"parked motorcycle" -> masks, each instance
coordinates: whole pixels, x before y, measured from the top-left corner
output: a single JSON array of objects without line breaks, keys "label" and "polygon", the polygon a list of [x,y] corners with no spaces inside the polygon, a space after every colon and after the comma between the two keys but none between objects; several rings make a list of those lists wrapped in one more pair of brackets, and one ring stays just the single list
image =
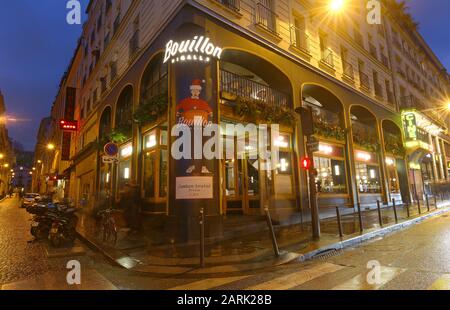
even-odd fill
[{"label": "parked motorcycle", "polygon": [[63,214],[54,219],[49,233],[48,238],[52,246],[59,247],[64,244],[73,243],[76,238],[76,230],[77,218],[75,215],[76,209],[71,208],[64,210]]},{"label": "parked motorcycle", "polygon": [[37,240],[48,239],[53,246],[58,247],[64,244],[75,241],[76,233],[75,229],[77,224],[78,219],[76,215],[76,209],[70,207],[65,205],[49,203],[47,204],[36,204],[27,208],[28,213],[35,215],[32,220],[31,233]]}]

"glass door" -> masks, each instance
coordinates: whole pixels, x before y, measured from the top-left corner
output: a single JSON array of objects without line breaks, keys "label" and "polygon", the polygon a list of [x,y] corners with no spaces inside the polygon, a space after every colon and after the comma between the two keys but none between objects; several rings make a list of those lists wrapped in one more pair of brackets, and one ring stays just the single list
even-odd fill
[{"label": "glass door", "polygon": [[245,152],[238,155],[236,151],[237,144],[235,137],[227,137],[227,148],[231,145],[235,146],[234,158],[224,160],[223,168],[224,182],[225,214],[260,214],[261,191],[260,188],[260,165],[259,160],[254,157],[257,150],[251,150],[250,148],[246,148]]}]

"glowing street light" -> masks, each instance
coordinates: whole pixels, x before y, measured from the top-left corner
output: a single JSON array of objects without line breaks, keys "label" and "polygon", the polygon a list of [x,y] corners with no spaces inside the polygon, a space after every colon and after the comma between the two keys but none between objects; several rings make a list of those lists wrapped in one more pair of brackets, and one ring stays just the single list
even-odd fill
[{"label": "glowing street light", "polygon": [[4,154],[2,153],[0,153],[0,159],[4,159]]},{"label": "glowing street light", "polygon": [[7,164],[4,164],[5,169],[6,168],[9,168],[9,164],[5,163]]},{"label": "glowing street light", "polygon": [[345,0],[330,0],[329,6],[330,10],[337,13],[338,12],[342,11],[345,5]]},{"label": "glowing street light", "polygon": [[47,149],[50,150],[54,150],[55,149],[55,145],[51,143],[50,142],[47,146]]},{"label": "glowing street light", "polygon": [[40,164],[43,162],[40,160],[38,160],[37,163]]}]

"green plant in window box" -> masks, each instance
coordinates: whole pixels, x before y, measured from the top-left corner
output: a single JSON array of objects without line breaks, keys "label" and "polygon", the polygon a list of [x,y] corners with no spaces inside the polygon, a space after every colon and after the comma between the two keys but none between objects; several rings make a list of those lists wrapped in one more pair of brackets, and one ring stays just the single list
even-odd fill
[{"label": "green plant in window box", "polygon": [[120,126],[113,129],[109,135],[109,139],[111,142],[118,143],[122,143],[129,139],[131,137],[132,131],[132,125],[130,124],[129,126],[125,125]]},{"label": "green plant in window box", "polygon": [[294,125],[297,119],[297,116],[293,110],[275,106],[275,105],[268,104],[264,101],[251,98],[238,97],[233,103],[234,113],[240,117],[244,117],[250,120],[257,121],[263,121],[269,123],[281,123],[290,126]]},{"label": "green plant in window box", "polygon": [[340,141],[345,141],[346,137],[346,130],[337,125],[333,125],[325,122],[317,121],[314,124],[314,128],[315,134],[324,138],[328,138],[333,139]]},{"label": "green plant in window box", "polygon": [[168,98],[167,94],[161,94],[152,97],[148,99],[143,100],[133,115],[134,121],[140,125],[143,125],[151,123],[155,121],[162,115],[167,112],[168,106]]}]

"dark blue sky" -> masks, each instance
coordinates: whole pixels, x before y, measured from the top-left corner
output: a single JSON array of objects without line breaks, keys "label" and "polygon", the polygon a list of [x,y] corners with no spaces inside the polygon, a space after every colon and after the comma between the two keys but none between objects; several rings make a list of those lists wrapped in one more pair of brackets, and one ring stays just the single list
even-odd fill
[{"label": "dark blue sky", "polygon": [[[81,26],[69,26],[66,22],[66,0],[16,0],[12,1],[2,0],[0,12],[0,88],[5,96],[8,114],[28,121],[7,125],[11,136],[20,142],[28,149],[33,150],[36,135],[40,120],[49,114],[49,110],[57,92],[59,82],[73,54],[73,50],[81,30]],[[446,67],[450,69],[450,0],[409,0],[408,4],[416,20],[420,22],[420,30],[427,41]],[[81,0],[84,11],[89,0]]]}]

